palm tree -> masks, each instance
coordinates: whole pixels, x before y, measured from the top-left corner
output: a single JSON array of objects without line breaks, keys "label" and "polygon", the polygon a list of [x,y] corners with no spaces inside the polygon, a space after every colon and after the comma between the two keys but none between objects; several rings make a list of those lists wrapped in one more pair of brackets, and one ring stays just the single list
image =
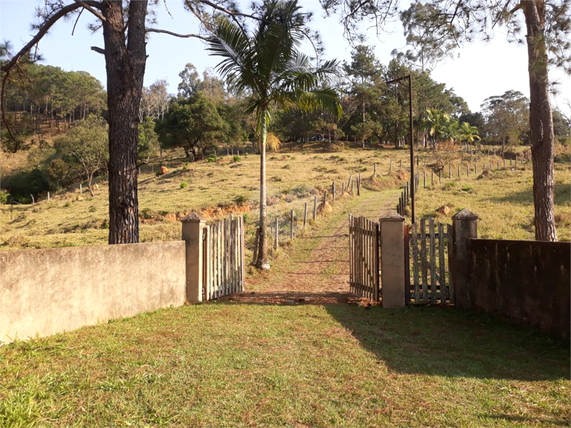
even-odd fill
[{"label": "palm tree", "polygon": [[306,35],[306,16],[301,12],[296,0],[266,0],[260,9],[261,15],[252,33],[236,22],[223,17],[216,25],[212,35],[208,38],[209,50],[212,54],[224,58],[216,67],[229,86],[239,93],[246,93],[249,97],[246,113],[255,113],[260,147],[260,212],[257,259],[254,263],[256,267],[266,270],[270,268],[267,252],[266,200],[266,140],[272,107],[278,104],[287,109],[296,107],[308,112],[322,108],[340,113],[340,106],[336,94],[332,89],[320,87],[328,75],[336,71],[336,61],[328,61],[316,69],[309,68],[309,58],[298,51],[297,48]]},{"label": "palm tree", "polygon": [[478,134],[479,132],[477,127],[471,125],[467,122],[462,122],[458,129],[458,137],[460,141],[468,146],[476,141],[481,139]]}]

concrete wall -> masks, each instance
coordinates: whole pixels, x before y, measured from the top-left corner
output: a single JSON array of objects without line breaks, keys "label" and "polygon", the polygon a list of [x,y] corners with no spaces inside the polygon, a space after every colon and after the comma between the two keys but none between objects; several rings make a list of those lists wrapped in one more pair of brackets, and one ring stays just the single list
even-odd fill
[{"label": "concrete wall", "polygon": [[469,285],[470,289],[470,305],[473,309],[496,313],[521,323],[534,325],[568,339],[570,332],[570,283],[571,244],[560,242],[516,241],[470,239],[471,260]]},{"label": "concrete wall", "polygon": [[116,318],[125,317],[160,308],[184,304],[186,295],[185,258],[185,241],[172,242],[59,248],[0,252],[0,341],[9,342],[15,339],[49,335]]}]

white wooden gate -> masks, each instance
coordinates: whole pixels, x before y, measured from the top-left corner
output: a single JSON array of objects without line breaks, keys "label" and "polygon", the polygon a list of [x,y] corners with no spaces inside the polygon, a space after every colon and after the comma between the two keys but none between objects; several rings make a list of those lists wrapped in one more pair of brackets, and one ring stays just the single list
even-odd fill
[{"label": "white wooden gate", "polygon": [[203,301],[212,300],[227,295],[244,291],[244,221],[242,216],[234,219],[229,218],[204,227],[203,251]]},{"label": "white wooden gate", "polygon": [[449,271],[449,265],[450,251],[452,239],[451,226],[440,223],[436,224],[433,218],[422,218],[420,222],[409,227],[408,238],[410,263],[408,263],[409,272],[406,276],[409,280],[409,302],[415,304],[441,304],[454,303],[454,297]]}]

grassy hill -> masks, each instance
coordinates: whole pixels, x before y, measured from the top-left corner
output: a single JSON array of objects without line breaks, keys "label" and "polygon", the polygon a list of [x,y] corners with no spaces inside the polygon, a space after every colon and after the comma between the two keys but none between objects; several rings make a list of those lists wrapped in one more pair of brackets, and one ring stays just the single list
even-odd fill
[{"label": "grassy hill", "polygon": [[[180,218],[193,211],[209,221],[234,213],[245,215],[247,224],[253,232],[257,220],[259,159],[257,154],[223,155],[214,160],[187,163],[181,152],[173,151],[162,159],[141,168],[139,193],[142,242],[180,239]],[[420,187],[417,192],[417,216],[438,216],[442,222],[450,222],[450,216],[464,207],[480,215],[479,236],[508,239],[533,239],[533,215],[532,176],[530,163],[512,165],[507,161],[505,169],[500,158],[495,156],[470,156],[444,150],[418,152],[418,171],[420,175]],[[361,149],[336,146],[331,153],[317,142],[294,152],[286,147],[280,152],[268,154],[268,214],[271,220],[277,216],[289,217],[290,210],[296,210],[298,220],[302,215],[304,203],[308,203],[311,214],[315,195],[321,200],[324,190],[329,191],[334,180],[338,189],[337,207],[343,203],[340,197],[341,183],[347,183],[349,176],[362,174],[364,186],[376,191],[403,185],[406,174],[398,176],[399,167],[409,171],[409,151],[390,148]],[[31,205],[0,205],[1,249],[12,249],[103,244],[107,242],[108,191],[106,181],[101,179],[94,197],[77,189],[55,195]],[[571,240],[571,215],[570,189],[571,177],[568,162],[556,163],[556,201],[555,212],[560,240]],[[451,214],[445,216],[435,213],[442,204],[451,207]],[[490,161],[493,167],[484,178],[478,179],[485,164],[489,170]],[[161,164],[167,165],[167,174],[156,176]],[[442,179],[436,174],[432,185],[432,173],[440,168]],[[372,180],[374,164],[377,164],[377,175]],[[466,176],[466,168],[470,168],[470,176]],[[427,177],[426,188],[423,177],[425,172]],[[460,165],[461,177],[456,176]]]}]

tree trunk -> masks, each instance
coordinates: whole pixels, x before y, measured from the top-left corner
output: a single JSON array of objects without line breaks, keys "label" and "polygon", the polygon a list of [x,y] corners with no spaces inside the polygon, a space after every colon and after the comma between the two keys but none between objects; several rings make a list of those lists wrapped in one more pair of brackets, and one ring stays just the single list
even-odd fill
[{"label": "tree trunk", "polygon": [[267,130],[266,113],[265,109],[262,113],[262,119],[260,137],[260,209],[259,230],[259,234],[257,258],[255,265],[258,269],[269,270],[270,266],[267,253],[267,224],[266,219],[267,215],[266,194],[266,146]]},{"label": "tree trunk", "polygon": [[545,37],[545,2],[541,0],[521,2],[524,11],[527,30],[528,66],[530,85],[530,136],[532,157],[533,179],[535,238],[540,241],[557,241],[557,236],[554,218],[554,167],[553,163],[554,151],[554,133],[552,113],[549,97],[548,61]]},{"label": "tree trunk", "polygon": [[104,1],[102,11],[106,20],[103,24],[107,78],[109,125],[109,244],[135,243],[139,241],[138,204],[137,182],[138,178],[137,157],[138,129],[138,115],[146,61],[145,20],[147,12],[147,0],[129,2],[129,16],[128,35],[125,34],[126,28],[123,18],[122,0]]}]

